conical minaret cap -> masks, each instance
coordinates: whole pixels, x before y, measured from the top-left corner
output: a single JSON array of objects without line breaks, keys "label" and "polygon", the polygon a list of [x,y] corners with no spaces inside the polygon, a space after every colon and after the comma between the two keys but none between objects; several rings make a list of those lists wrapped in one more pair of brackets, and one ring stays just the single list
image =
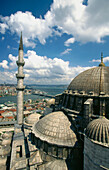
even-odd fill
[{"label": "conical minaret cap", "polygon": [[101,53],[101,63],[99,65],[100,67],[104,66],[105,68],[105,65],[103,61],[103,53]]},{"label": "conical minaret cap", "polygon": [[21,33],[20,42],[19,46],[19,50],[23,50],[23,46],[22,35],[22,31]]}]

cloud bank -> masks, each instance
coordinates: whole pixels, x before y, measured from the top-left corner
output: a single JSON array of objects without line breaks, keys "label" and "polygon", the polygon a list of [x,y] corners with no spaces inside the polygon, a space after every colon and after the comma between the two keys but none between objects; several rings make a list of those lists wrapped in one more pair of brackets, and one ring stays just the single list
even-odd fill
[{"label": "cloud bank", "polygon": [[[61,59],[57,58],[52,59],[47,57],[48,56],[38,56],[36,52],[32,50],[28,50],[26,54],[24,56],[25,64],[24,68],[25,78],[25,83],[30,84],[35,84],[33,83],[40,84],[69,84],[72,79],[78,74],[83,71],[90,68],[91,67],[81,67],[79,66],[75,67],[71,67],[69,63],[69,61],[65,61]],[[10,53],[8,57],[9,59],[9,63],[7,60],[3,60],[0,64],[0,67],[4,68],[4,72],[0,72],[1,76],[2,74],[0,81],[2,82],[6,81],[15,83],[16,82],[16,78],[15,75],[17,71],[17,67],[16,62],[18,58],[18,56],[14,56],[11,54]],[[11,70],[11,74],[10,72]]]},{"label": "cloud bank", "polygon": [[[14,34],[20,35],[20,32],[23,31],[24,41],[24,45],[28,47],[30,46],[34,48],[37,43],[37,40],[39,40],[41,44],[45,44],[48,37],[57,35],[60,36],[64,33],[73,36],[74,39],[72,39],[68,40],[65,44],[67,47],[70,43],[74,43],[74,41],[77,41],[81,43],[94,42],[95,42],[99,43],[104,42],[103,39],[104,37],[109,35],[109,21],[108,17],[109,11],[109,1],[107,0],[88,0],[88,5],[83,5],[83,1],[81,0],[72,0],[74,1],[68,0],[54,0],[51,6],[49,11],[47,12],[43,18],[37,18],[33,16],[31,12],[25,11],[27,12],[23,12],[19,11],[14,14],[12,14],[9,16],[0,16],[0,32],[5,35],[6,30],[10,30],[10,32]],[[59,29],[55,30],[55,25]]]}]

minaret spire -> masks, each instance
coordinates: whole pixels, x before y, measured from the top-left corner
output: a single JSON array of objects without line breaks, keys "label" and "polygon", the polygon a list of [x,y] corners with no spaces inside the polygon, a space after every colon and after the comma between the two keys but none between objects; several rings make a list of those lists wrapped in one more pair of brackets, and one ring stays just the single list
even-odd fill
[{"label": "minaret spire", "polygon": [[19,50],[23,50],[23,46],[22,35],[22,31],[21,33],[20,42],[19,46]]},{"label": "minaret spire", "polygon": [[19,48],[19,52],[18,61],[16,62],[18,66],[18,74],[16,74],[17,82],[17,89],[16,87],[17,91],[17,124],[22,125],[23,123],[23,93],[25,86],[24,88],[23,82],[24,76],[23,71],[23,67],[25,63],[23,57],[23,46],[22,35],[22,31],[21,34]]},{"label": "minaret spire", "polygon": [[103,61],[103,52],[101,52],[101,64],[100,62],[99,66],[105,66],[104,62]]}]

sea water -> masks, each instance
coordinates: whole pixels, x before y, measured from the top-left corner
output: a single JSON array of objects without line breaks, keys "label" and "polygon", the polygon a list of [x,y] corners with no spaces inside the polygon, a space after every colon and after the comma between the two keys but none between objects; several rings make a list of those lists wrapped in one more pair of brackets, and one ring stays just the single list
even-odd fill
[{"label": "sea water", "polygon": [[[63,91],[67,89],[67,85],[28,85],[30,86],[26,86],[29,87],[31,90],[31,88],[34,89],[46,92],[48,95],[52,95],[54,96],[58,94],[63,93]],[[3,96],[5,97],[0,97],[0,104],[2,104],[9,101],[16,103],[17,103],[17,96]],[[24,95],[24,100],[32,99],[33,100],[42,99],[45,97],[43,96],[35,95],[29,94],[31,95]]]}]

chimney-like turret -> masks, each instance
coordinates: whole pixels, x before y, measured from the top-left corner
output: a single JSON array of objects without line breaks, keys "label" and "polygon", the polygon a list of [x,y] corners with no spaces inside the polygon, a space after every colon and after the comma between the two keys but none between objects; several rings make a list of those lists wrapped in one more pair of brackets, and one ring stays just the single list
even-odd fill
[{"label": "chimney-like turret", "polygon": [[24,88],[23,82],[24,76],[23,71],[23,67],[25,63],[23,57],[23,45],[22,38],[22,34],[21,32],[20,43],[19,48],[19,52],[18,61],[16,62],[18,66],[18,74],[16,74],[17,82],[17,88],[16,86],[17,92],[17,124],[22,125],[23,123],[23,93],[25,86]]}]

